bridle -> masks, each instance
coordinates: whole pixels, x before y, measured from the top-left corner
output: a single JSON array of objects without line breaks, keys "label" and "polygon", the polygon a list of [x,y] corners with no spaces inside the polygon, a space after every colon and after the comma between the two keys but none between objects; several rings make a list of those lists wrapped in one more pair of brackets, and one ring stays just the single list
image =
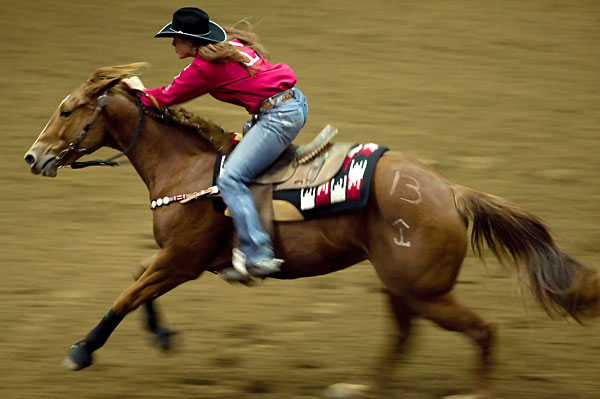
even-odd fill
[{"label": "bridle", "polygon": [[62,165],[61,160],[65,159],[69,155],[75,152],[79,154],[87,152],[87,148],[79,148],[80,144],[84,139],[97,117],[107,104],[108,100],[108,90],[119,81],[109,86],[97,99],[97,104],[92,114],[82,129],[70,143],[68,147],[60,152],[55,159],[56,164],[59,168],[64,167],[69,167],[76,169],[92,166],[119,166],[118,162],[113,161],[128,154],[134,146],[140,136],[144,120],[144,109],[138,95],[134,96],[139,112],[138,121],[134,138],[127,148],[120,153],[104,160],[97,160],[82,162],[74,162],[69,165]]}]

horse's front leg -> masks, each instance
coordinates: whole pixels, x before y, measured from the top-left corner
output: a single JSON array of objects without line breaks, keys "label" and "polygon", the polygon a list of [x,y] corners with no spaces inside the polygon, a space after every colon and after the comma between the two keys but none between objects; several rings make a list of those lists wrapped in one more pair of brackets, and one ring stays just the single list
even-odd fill
[{"label": "horse's front leg", "polygon": [[173,338],[177,331],[162,326],[154,300],[151,300],[143,304],[145,316],[145,326],[153,336],[153,343],[160,349],[164,351],[169,351],[173,349]]},{"label": "horse's front leg", "polygon": [[174,256],[167,250],[161,250],[152,263],[132,285],[122,293],[108,312],[102,319],[97,326],[92,329],[84,339],[78,342],[71,347],[63,364],[69,370],[79,370],[92,365],[93,352],[102,347],[110,335],[126,315],[141,305],[158,297],[184,282],[198,277],[202,273],[201,269],[189,266],[189,258],[180,254]]}]

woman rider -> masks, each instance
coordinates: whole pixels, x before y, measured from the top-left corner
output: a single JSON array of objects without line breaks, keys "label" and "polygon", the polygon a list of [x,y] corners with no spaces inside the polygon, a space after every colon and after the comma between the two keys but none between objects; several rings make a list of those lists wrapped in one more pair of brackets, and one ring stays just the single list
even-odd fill
[{"label": "woman rider", "polygon": [[232,216],[241,249],[234,249],[234,266],[241,259],[248,273],[253,276],[262,277],[279,271],[282,260],[275,258],[271,239],[262,227],[247,184],[274,162],[297,135],[306,122],[307,114],[306,99],[299,89],[295,88],[296,78],[292,69],[284,63],[271,64],[263,47],[251,33],[231,28],[224,29],[210,19],[206,13],[198,8],[187,7],[176,10],[171,21],[154,36],[157,37],[172,37],[175,51],[180,58],[192,57],[193,61],[167,85],[153,89],[146,89],[137,77],[125,79],[125,83],[133,89],[141,90],[147,95],[140,98],[145,105],[164,107],[185,102],[207,93],[219,100],[241,106],[254,116],[255,122],[235,149],[227,158],[223,172],[217,181],[217,185]]}]

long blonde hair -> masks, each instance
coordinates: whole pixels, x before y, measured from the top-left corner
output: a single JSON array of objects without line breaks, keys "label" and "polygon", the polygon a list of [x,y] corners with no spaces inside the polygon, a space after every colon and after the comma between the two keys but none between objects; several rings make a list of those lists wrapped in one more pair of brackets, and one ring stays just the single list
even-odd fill
[{"label": "long blonde hair", "polygon": [[232,27],[224,28],[227,34],[227,41],[219,43],[211,43],[204,45],[198,46],[197,54],[203,59],[210,62],[226,62],[231,61],[239,63],[242,66],[253,76],[255,72],[247,64],[247,59],[240,53],[236,47],[229,43],[230,40],[236,39],[246,46],[252,48],[262,59],[269,60],[269,55],[265,48],[258,40],[257,35],[251,32],[238,29]]}]

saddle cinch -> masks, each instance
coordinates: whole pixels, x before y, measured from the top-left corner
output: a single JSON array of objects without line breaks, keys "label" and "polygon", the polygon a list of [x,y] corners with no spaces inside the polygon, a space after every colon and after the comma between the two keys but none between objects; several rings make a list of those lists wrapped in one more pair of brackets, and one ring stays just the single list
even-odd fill
[{"label": "saddle cinch", "polygon": [[[273,199],[273,191],[299,189],[319,186],[332,179],[340,169],[349,152],[357,144],[352,142],[330,143],[331,139],[339,132],[333,125],[327,125],[309,144],[301,145],[290,145],[272,166],[260,176],[256,178],[249,187],[251,192],[262,224],[270,235],[273,221],[300,221],[305,219],[295,206],[286,201]],[[225,209],[225,215],[230,216],[229,209]]]}]

